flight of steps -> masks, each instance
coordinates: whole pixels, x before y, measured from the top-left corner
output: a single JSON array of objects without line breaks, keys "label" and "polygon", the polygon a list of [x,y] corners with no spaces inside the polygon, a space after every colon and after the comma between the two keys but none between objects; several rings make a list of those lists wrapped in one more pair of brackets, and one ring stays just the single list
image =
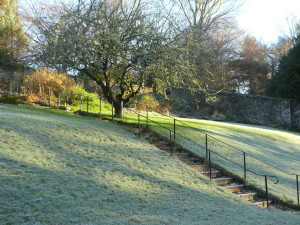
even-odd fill
[{"label": "flight of steps", "polygon": [[[221,175],[223,174],[217,170],[213,168],[209,169],[207,163],[203,162],[201,159],[194,156],[190,153],[186,153],[181,151],[175,150],[173,154],[173,156],[177,157],[184,163],[188,165],[192,168],[197,170],[204,175],[212,178],[212,181],[217,185],[222,187],[226,189],[230,192],[248,201],[252,202],[256,205],[259,206],[264,207],[268,206],[266,201],[257,201],[256,198],[256,193],[247,191],[244,185],[240,183],[235,182],[232,178]],[[270,205],[270,200],[269,203]]]},{"label": "flight of steps", "polygon": [[[204,160],[178,147],[173,147],[173,157],[176,157],[184,163],[188,165],[192,168],[198,171],[204,175],[210,177],[213,182],[217,185],[242,198],[245,200],[249,201],[258,206],[263,207],[267,207],[267,201],[259,199],[256,193],[247,190],[244,184],[236,182],[233,178],[225,176],[219,171],[213,168],[209,169],[208,167],[208,163]],[[155,145],[158,148],[165,151],[170,152],[170,146],[169,142],[165,141],[154,134],[148,131],[149,132],[142,132],[140,136],[145,139],[151,144]],[[131,129],[130,131],[135,132],[133,133],[138,133],[138,129]],[[269,203],[270,206],[270,200]]]}]

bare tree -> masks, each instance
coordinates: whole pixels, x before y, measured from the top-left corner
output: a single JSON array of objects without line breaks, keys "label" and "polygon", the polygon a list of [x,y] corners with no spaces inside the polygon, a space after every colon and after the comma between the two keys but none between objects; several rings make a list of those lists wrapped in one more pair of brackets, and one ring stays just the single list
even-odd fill
[{"label": "bare tree", "polygon": [[242,3],[241,1],[225,0],[204,0],[200,1],[196,0],[172,0],[163,2],[162,1],[161,6],[164,10],[167,20],[173,28],[174,40],[177,40],[178,46],[185,48],[186,54],[186,59],[193,67],[194,76],[198,81],[199,87],[203,89],[228,90],[232,89],[232,81],[230,78],[227,64],[229,59],[235,54],[236,42],[241,37],[242,33],[232,17],[234,13]]},{"label": "bare tree", "polygon": [[32,21],[36,28],[37,44],[36,48],[37,52],[36,59],[46,65],[54,67],[59,70],[66,70],[64,71],[76,70],[80,74],[88,77],[95,81],[101,88],[106,99],[113,103],[117,114],[121,114],[121,101],[125,104],[138,94],[144,86],[146,78],[152,74],[157,81],[156,84],[164,86],[164,82],[159,82],[161,77],[169,74],[168,68],[173,68],[167,65],[171,63],[174,55],[166,50],[171,48],[164,34],[161,33],[155,21],[144,12],[145,5],[140,0],[125,1],[119,0],[106,1],[102,0],[92,0],[87,3],[80,1],[74,5],[63,5],[38,14]]},{"label": "bare tree", "polygon": [[280,59],[284,56],[288,54],[289,50],[296,44],[295,41],[300,31],[300,23],[299,19],[296,15],[290,14],[286,19],[286,25],[287,29],[282,29],[281,35],[278,37],[278,41],[270,46],[269,47],[266,52],[269,58],[271,69],[271,77],[275,77],[274,76],[277,71]]},{"label": "bare tree", "polygon": [[267,47],[261,43],[254,37],[250,36],[246,36],[241,44],[239,48],[238,55],[235,59],[230,62],[231,69],[233,76],[232,78],[238,83],[238,87],[246,86],[246,92],[250,94],[264,94],[267,86],[268,77],[270,70],[268,61],[268,57],[266,53],[267,51]]}]

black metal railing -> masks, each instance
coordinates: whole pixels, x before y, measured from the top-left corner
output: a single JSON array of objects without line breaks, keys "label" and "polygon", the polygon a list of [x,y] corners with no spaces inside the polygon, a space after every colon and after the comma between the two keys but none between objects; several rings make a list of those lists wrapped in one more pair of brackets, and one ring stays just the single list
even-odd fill
[{"label": "black metal railing", "polygon": [[[86,94],[77,94],[73,95],[66,93],[58,93],[56,98],[51,100],[51,95],[49,91],[48,100],[48,102],[47,100],[49,106],[55,106],[55,105],[68,107],[69,106],[74,106],[74,102],[76,102],[80,112],[94,113],[100,115],[100,117],[103,113],[103,109],[104,103],[109,104],[110,104],[111,117],[113,120],[114,116],[114,108],[113,103],[109,103],[109,102],[104,100],[104,99],[101,95],[95,96],[90,95]],[[92,111],[92,107],[96,105],[99,107],[96,111]]]},{"label": "black metal railing", "polygon": [[[234,164],[239,167],[243,168],[244,172],[248,171],[249,172],[256,176],[263,177],[265,178],[265,195],[267,207],[269,206],[269,197],[268,182],[268,178],[275,178],[276,182],[273,184],[277,184],[279,181],[277,176],[264,174],[260,174],[249,169],[245,167],[245,164],[241,165],[231,160],[212,150],[208,148],[206,147],[208,146],[203,146],[187,137],[183,136],[185,135],[178,134],[177,135],[192,143],[197,145],[202,148],[205,148],[208,162],[208,166],[210,179],[212,179],[212,153],[220,157],[229,162]],[[147,127],[149,125],[149,121],[163,128],[169,132],[170,156],[171,155],[172,157],[173,153],[173,146],[172,141],[175,145],[175,141],[174,136],[175,130],[172,130],[165,126],[164,126],[157,122],[153,120],[149,119],[149,116],[147,112],[146,116],[145,116],[131,109],[126,109],[129,110],[129,111],[138,115],[137,121],[138,123],[139,137],[141,137],[141,122],[140,117],[144,117],[146,120]],[[195,154],[197,153],[192,153]]]},{"label": "black metal railing", "polygon": [[[238,152],[242,152],[242,158],[243,164],[242,166],[233,162],[233,161],[226,158],[220,157],[235,164],[242,167],[243,169],[243,177],[246,182],[247,178],[247,174],[248,170],[250,172],[247,167],[247,158],[249,161],[249,157],[254,159],[261,163],[262,163],[268,166],[285,174],[286,175],[293,176],[297,179],[295,179],[297,196],[297,202],[298,206],[300,204],[299,189],[299,175],[297,174],[288,172],[282,169],[275,166],[270,163],[255,156],[238,148],[223,141],[217,138],[186,123],[174,117],[160,112],[148,106],[147,109],[147,117],[149,117],[148,115],[150,110],[155,112],[163,116],[168,117],[173,120],[173,137],[174,141],[176,140],[176,136],[180,136],[179,135],[177,131],[176,124],[179,123],[189,128],[201,133],[205,135],[205,146],[201,146],[205,148],[206,152],[206,158],[208,158],[210,149],[209,151],[208,144],[208,138],[211,138],[218,142],[223,144]],[[195,144],[199,144],[187,138],[184,139],[191,141]],[[271,177],[273,176],[269,175],[267,176]],[[217,154],[216,152],[213,153]],[[254,175],[253,171],[252,172]],[[261,175],[264,176],[266,175]]]},{"label": "black metal railing", "polygon": [[131,109],[127,108],[127,110],[138,115],[138,120],[137,118],[138,126],[138,134],[140,138],[141,136],[141,117],[142,117],[146,118],[147,124],[148,126],[149,122],[149,121],[168,131],[169,133],[169,138],[168,142],[169,140],[170,154],[172,157],[173,153],[173,144],[172,135],[173,137],[172,133],[173,131],[157,122],[153,120],[149,119],[149,117],[147,116],[145,116]]}]

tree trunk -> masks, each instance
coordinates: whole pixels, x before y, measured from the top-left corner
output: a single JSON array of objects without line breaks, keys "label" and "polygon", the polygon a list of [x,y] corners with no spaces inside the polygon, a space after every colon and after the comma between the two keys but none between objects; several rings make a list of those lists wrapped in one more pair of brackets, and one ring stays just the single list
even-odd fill
[{"label": "tree trunk", "polygon": [[122,118],[123,118],[123,103],[121,102],[117,102],[119,103],[114,103],[115,115],[116,116]]}]

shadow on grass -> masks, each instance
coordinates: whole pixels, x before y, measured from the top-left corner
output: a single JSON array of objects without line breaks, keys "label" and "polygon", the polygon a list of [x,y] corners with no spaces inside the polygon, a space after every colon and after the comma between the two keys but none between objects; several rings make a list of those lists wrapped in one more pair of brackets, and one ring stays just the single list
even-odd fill
[{"label": "shadow on grass", "polygon": [[[40,148],[32,151],[33,156],[42,159],[43,155],[38,156],[39,150],[43,149],[47,152],[54,153],[55,159],[52,166],[50,158],[46,166],[37,166],[31,159],[16,157],[12,154],[8,157],[7,152],[1,152],[1,165],[8,171],[13,170],[15,176],[1,176],[1,184],[0,197],[2,201],[0,220],[5,224],[134,224],[138,223],[151,224],[197,224],[201,223],[210,224],[222,224],[222,221],[233,220],[232,224],[240,224],[245,220],[251,220],[254,212],[261,225],[267,216],[272,219],[273,213],[256,208],[211,186],[207,186],[196,172],[177,162],[168,157],[154,155],[158,150],[127,133],[121,132],[118,126],[99,121],[88,121],[83,128],[75,120],[71,126],[63,127],[57,126],[61,134],[65,134],[60,141],[54,132],[36,130],[35,133],[25,125],[43,123],[38,125],[47,127],[47,120],[26,119],[21,128],[11,121],[5,121],[4,125],[9,127],[32,142],[40,144]],[[76,125],[81,128],[75,134],[84,133],[87,140],[83,138],[73,138],[71,131]],[[88,136],[97,131],[94,136],[104,136],[103,144],[99,139],[88,140]],[[72,142],[74,149],[67,147],[68,142]],[[291,217],[283,215],[281,221]],[[58,124],[58,120],[52,122]],[[291,218],[291,224],[295,221]],[[238,216],[235,211],[239,211]]]}]

